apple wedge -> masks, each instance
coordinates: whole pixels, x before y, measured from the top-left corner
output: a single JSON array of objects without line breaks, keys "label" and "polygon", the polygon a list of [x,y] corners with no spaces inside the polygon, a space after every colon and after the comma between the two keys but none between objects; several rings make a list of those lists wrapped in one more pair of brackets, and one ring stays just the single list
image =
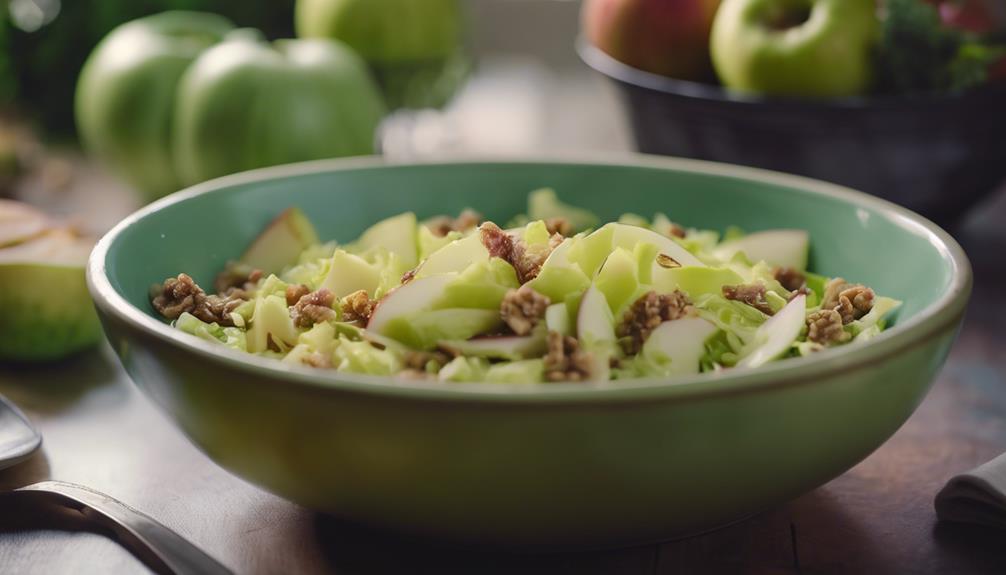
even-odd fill
[{"label": "apple wedge", "polygon": [[791,268],[798,270],[805,270],[808,262],[809,236],[805,230],[791,229],[778,229],[753,233],[732,241],[725,242],[716,248],[715,255],[725,261],[730,260],[736,253],[741,252],[753,263],[764,261],[772,265]]},{"label": "apple wedge", "polygon": [[278,273],[288,266],[294,264],[305,249],[319,242],[318,236],[311,222],[299,208],[287,208],[270,222],[240,257],[240,262],[261,270],[267,274]]},{"label": "apple wedge", "polygon": [[361,252],[383,247],[400,258],[402,265],[405,269],[412,269],[418,264],[418,245],[417,220],[415,214],[407,212],[383,220],[367,229],[354,244],[355,249]]},{"label": "apple wedge", "polygon": [[288,349],[293,347],[297,342],[299,333],[294,325],[284,298],[278,294],[257,298],[251,321],[251,325],[247,333],[247,350],[252,353],[260,353],[266,351],[270,348],[270,340],[275,346]]},{"label": "apple wedge", "polygon": [[664,322],[652,331],[643,348],[642,353],[651,358],[658,358],[661,363],[666,363],[670,374],[677,375],[694,374],[700,372],[700,361],[705,352],[705,341],[718,331],[718,327],[706,320],[699,318],[683,318]]},{"label": "apple wedge", "polygon": [[372,297],[381,282],[381,270],[360,257],[349,253],[343,250],[337,250],[331,259],[331,264],[328,273],[318,287],[330,290],[338,299],[360,290],[365,290]]},{"label": "apple wedge", "polygon": [[391,291],[380,300],[369,321],[366,330],[386,336],[383,331],[387,324],[393,319],[429,309],[442,298],[446,287],[457,276],[453,274],[442,274],[416,279]]},{"label": "apple wedge", "polygon": [[805,324],[806,312],[806,297],[802,294],[795,297],[781,310],[762,324],[757,330],[752,341],[736,366],[749,368],[758,367],[784,354],[792,345],[799,335]]},{"label": "apple wedge", "polygon": [[0,359],[30,361],[58,359],[97,343],[101,336],[101,330],[85,281],[84,266],[94,243],[92,239],[80,237],[70,230],[56,228],[10,247],[0,248]]},{"label": "apple wedge", "polygon": [[[610,223],[603,227],[612,227],[614,231],[612,245],[616,247],[622,247],[631,251],[639,243],[648,243],[657,246],[659,253],[671,258],[683,267],[690,266],[705,267],[704,263],[674,240],[648,229],[621,223]],[[653,265],[662,268],[657,263]]]},{"label": "apple wedge", "polygon": [[45,214],[26,204],[10,200],[0,200],[0,248],[16,244],[30,239],[41,234],[52,226],[50,220]]},{"label": "apple wedge", "polygon": [[590,373],[590,381],[607,381],[610,377],[610,358],[614,352],[616,341],[614,326],[614,318],[605,295],[593,284],[584,294],[581,300],[577,316],[577,335],[583,349],[590,352],[593,359],[593,363]]},{"label": "apple wedge", "polygon": [[430,254],[418,267],[415,277],[417,279],[434,275],[457,272],[461,272],[472,263],[489,259],[489,253],[481,241],[481,236],[478,232],[451,242]]},{"label": "apple wedge", "polygon": [[439,342],[439,347],[450,351],[458,355],[508,360],[517,360],[542,356],[547,349],[546,334],[544,330],[539,329],[527,336],[488,336],[478,337],[467,340],[448,340]]}]

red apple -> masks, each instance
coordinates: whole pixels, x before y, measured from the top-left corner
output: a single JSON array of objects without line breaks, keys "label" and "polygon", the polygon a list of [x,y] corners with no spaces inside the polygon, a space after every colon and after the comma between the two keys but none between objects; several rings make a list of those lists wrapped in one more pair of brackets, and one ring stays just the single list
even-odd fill
[{"label": "red apple", "polygon": [[621,62],[649,72],[677,78],[700,81],[714,78],[709,53],[710,31],[720,0],[586,0],[582,14],[582,23],[587,39],[600,49]]}]

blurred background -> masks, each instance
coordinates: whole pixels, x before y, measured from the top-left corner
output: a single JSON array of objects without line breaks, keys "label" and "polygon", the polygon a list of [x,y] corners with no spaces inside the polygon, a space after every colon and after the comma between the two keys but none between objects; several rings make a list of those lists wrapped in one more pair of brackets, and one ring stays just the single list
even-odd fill
[{"label": "blurred background", "polygon": [[[264,165],[377,152],[399,161],[466,155],[530,156],[574,152],[640,151],[758,166],[830,180],[894,200],[947,225],[954,225],[976,204],[995,193],[1006,174],[1006,93],[1004,86],[1006,3],[993,0],[931,0],[769,1],[752,17],[749,0],[588,0],[439,0],[3,0],[0,36],[0,194],[43,205],[61,215],[75,215],[98,232],[145,202],[207,178]],[[186,73],[216,58],[243,35],[248,59],[264,62],[297,42],[263,43],[262,39],[311,38],[339,42],[352,54],[330,55],[300,88],[276,89],[275,72],[257,70],[240,91],[227,74],[185,83]],[[156,14],[171,10],[207,12],[227,19],[211,22],[205,13],[170,19]],[[252,110],[265,102],[285,112],[268,119]],[[758,40],[757,30],[771,30],[783,49]],[[334,79],[342,88],[323,88],[321,77]],[[367,78],[351,67],[365,65]]]}]

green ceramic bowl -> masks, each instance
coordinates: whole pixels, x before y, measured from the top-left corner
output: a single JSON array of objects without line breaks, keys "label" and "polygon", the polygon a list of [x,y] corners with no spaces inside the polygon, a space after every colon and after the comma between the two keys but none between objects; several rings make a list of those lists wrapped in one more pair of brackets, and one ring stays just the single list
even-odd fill
[{"label": "green ceramic bowl", "polygon": [[[280,496],[354,522],[448,539],[494,545],[560,547],[627,544],[681,536],[734,521],[801,494],[844,472],[882,444],[914,412],[944,361],[963,317],[972,284],[970,265],[958,244],[928,221],[882,200],[808,179],[710,163],[632,156],[623,160],[395,165],[373,159],[323,162],[273,168],[216,180],[160,200],[123,221],[98,243],[87,269],[90,287],[108,338],[135,382],[172,417],[191,440],[224,468]],[[379,218],[410,209],[422,217],[473,207],[499,221],[523,210],[528,190],[551,185],[565,198],[610,219],[626,211],[648,214],[664,210],[678,221],[699,227],[806,228],[812,233],[812,270],[865,283],[905,302],[893,327],[866,346],[844,347],[750,371],[729,371],[669,381],[643,380],[598,386],[580,384],[512,385],[415,383],[300,368],[215,347],[171,328],[155,317],[148,302],[148,286],[185,270],[205,285],[229,258],[235,258],[271,217],[290,205],[303,207],[325,239],[349,240]]]}]

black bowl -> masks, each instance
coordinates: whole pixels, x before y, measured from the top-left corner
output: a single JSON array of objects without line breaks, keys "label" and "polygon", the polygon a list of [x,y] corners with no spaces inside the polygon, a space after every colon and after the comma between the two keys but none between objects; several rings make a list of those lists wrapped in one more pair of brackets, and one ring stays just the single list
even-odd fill
[{"label": "black bowl", "polygon": [[627,66],[582,39],[577,46],[581,58],[591,67],[615,81],[627,106],[637,147],[644,152],[733,163],[793,173],[834,182],[891,200],[948,225],[1006,180],[1006,87],[1001,83],[958,95],[928,95],[820,101],[776,99],[740,95],[716,86],[668,78]]}]

